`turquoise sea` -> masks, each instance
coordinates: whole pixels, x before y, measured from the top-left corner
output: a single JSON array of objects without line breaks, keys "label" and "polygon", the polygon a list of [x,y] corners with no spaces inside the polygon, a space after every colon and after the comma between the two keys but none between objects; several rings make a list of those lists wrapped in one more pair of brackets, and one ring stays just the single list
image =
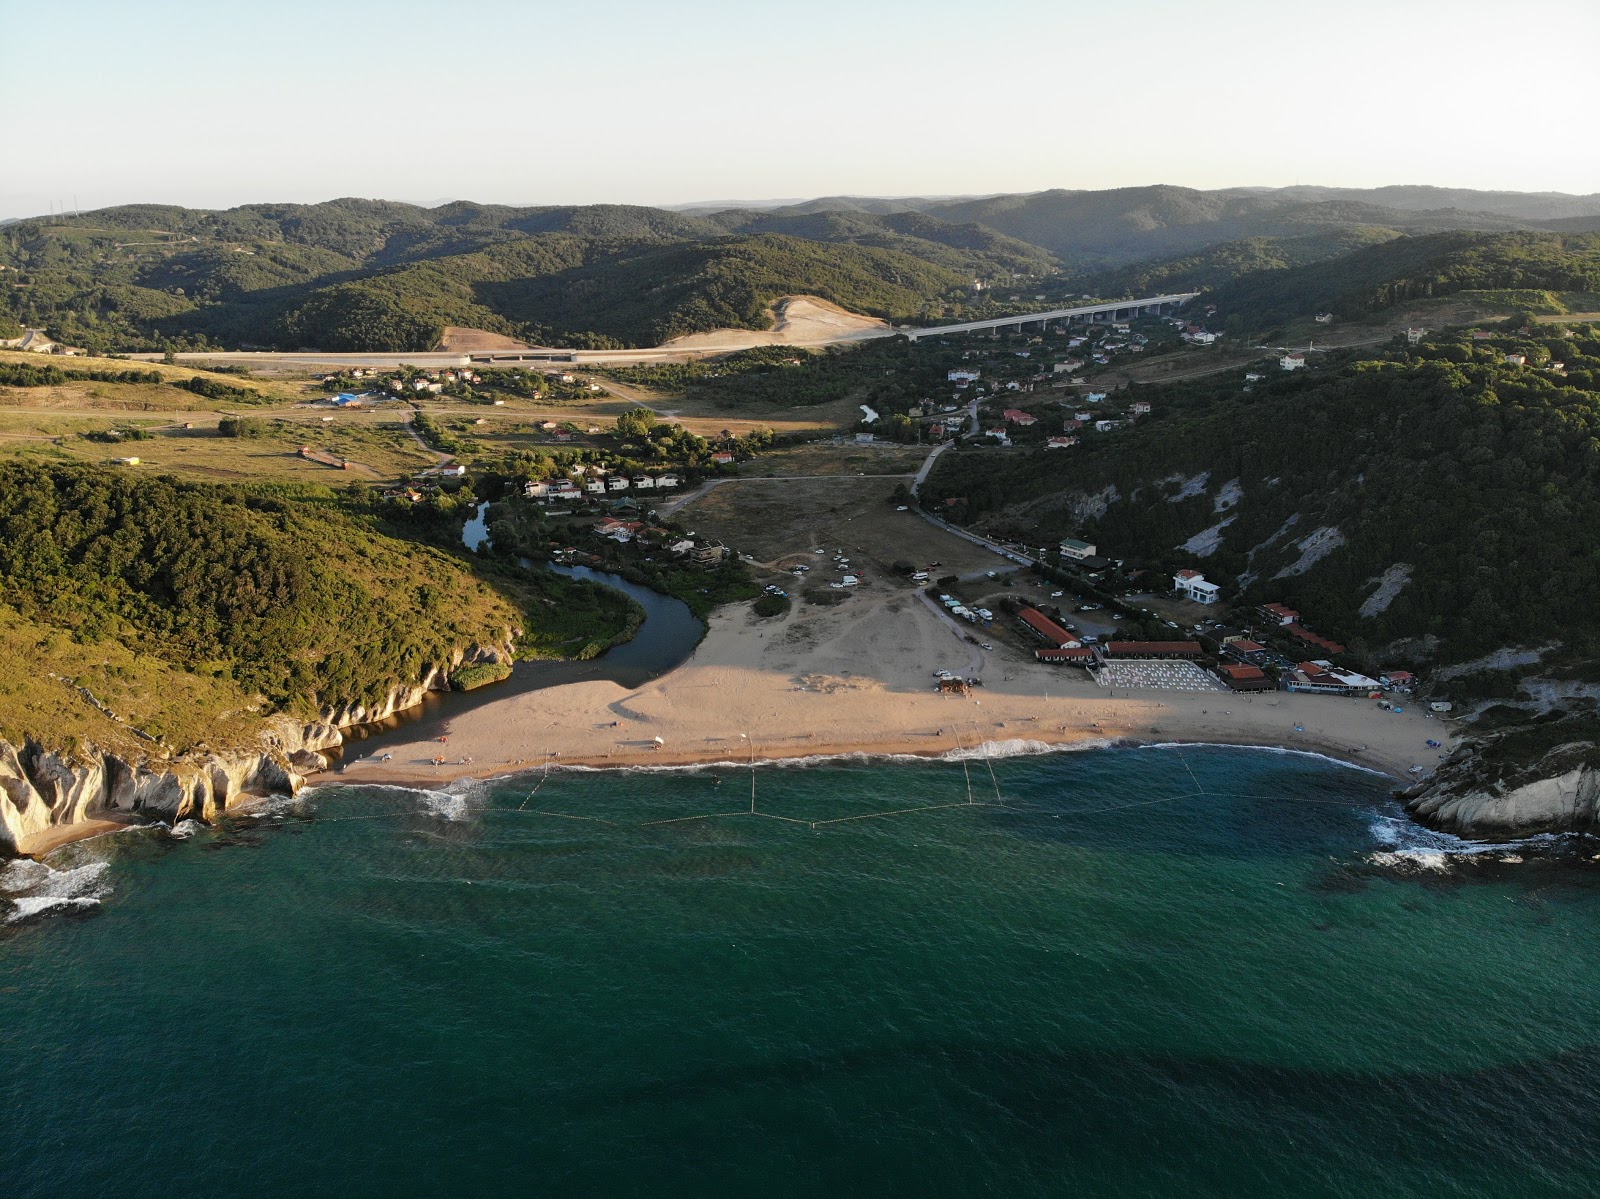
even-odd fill
[{"label": "turquoise sea", "polygon": [[122,832],[0,870],[0,1148],[0,1196],[1025,1196],[1594,1196],[1600,1192],[1600,841],[1574,837],[1483,849],[1411,826],[1387,797],[1387,780],[1309,756],[1247,750],[1149,747],[958,762],[885,761],[628,773],[566,771],[438,791],[328,786],[207,828]]}]

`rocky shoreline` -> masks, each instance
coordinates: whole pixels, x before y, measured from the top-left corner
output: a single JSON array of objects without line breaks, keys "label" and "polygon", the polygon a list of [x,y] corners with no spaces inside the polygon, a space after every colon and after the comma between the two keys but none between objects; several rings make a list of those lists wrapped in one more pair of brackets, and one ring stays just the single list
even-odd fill
[{"label": "rocky shoreline", "polygon": [[187,818],[211,821],[244,801],[265,794],[298,793],[309,776],[329,766],[323,751],[343,744],[343,729],[377,721],[419,705],[429,691],[448,690],[450,675],[460,667],[513,661],[514,643],[469,647],[430,667],[416,683],[397,686],[378,704],[349,703],[324,710],[315,721],[303,722],[282,716],[267,719],[261,729],[258,747],[228,751],[192,751],[168,758],[112,752],[91,745],[72,755],[55,750],[31,735],[19,746],[0,739],[0,855],[37,853],[71,839],[70,828],[80,826],[90,834],[108,818],[161,821],[171,824]]}]

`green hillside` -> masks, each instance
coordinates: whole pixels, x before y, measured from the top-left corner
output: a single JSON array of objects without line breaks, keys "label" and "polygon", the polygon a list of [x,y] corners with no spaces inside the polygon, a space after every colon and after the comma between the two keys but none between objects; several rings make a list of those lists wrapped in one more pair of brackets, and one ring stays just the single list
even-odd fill
[{"label": "green hillside", "polygon": [[1181,255],[1218,243],[1254,237],[1294,237],[1340,229],[1375,226],[1420,233],[1454,229],[1502,230],[1531,228],[1530,223],[1514,217],[1454,209],[1422,210],[1391,208],[1349,195],[1336,198],[1306,198],[1289,191],[1238,189],[1211,192],[1167,185],[1081,192],[1057,190],[925,206],[925,214],[952,223],[976,223],[1047,249],[1075,271],[1102,270],[1157,257]]},{"label": "green hillside", "polygon": [[[88,467],[0,464],[0,576],[7,622],[37,631],[39,653],[8,657],[0,672],[0,734],[71,736],[73,728],[38,726],[39,691],[52,689],[50,638],[72,647],[71,658],[139,663],[138,672],[156,671],[202,706],[219,685],[258,716],[283,709],[304,717],[325,706],[377,700],[398,684],[416,684],[426,668],[475,643],[503,645],[518,629],[523,654],[558,656],[622,631],[629,619],[628,603],[613,593],[544,575],[485,581],[459,556],[393,535],[355,499],[322,488],[202,486]],[[204,737],[209,713],[201,706],[164,714],[169,728]],[[110,673],[97,695],[136,677]]]},{"label": "green hillside", "polygon": [[1398,231],[1380,226],[1360,226],[1292,237],[1259,237],[1221,243],[1193,252],[1080,276],[1067,281],[1072,289],[1095,296],[1141,296],[1168,292],[1216,289],[1254,272],[1281,270],[1334,258],[1403,236]]},{"label": "green hillside", "polygon": [[221,213],[137,205],[5,226],[0,245],[0,323],[47,328],[61,339],[99,351],[195,346],[399,350],[429,349],[446,324],[468,325],[544,342],[580,345],[638,345],[721,326],[766,328],[771,301],[786,294],[815,293],[854,310],[903,320],[961,302],[972,279],[1048,274],[1056,265],[1047,253],[994,232],[911,215],[830,214],[819,218],[773,218],[761,213],[723,213],[712,219],[648,208],[608,205],[523,209],[460,203],[429,209],[378,201],[342,200],[319,205],[251,205]]},{"label": "green hillside", "polygon": [[[1460,231],[1390,240],[1344,256],[1285,269],[1248,273],[1218,287],[1206,298],[1243,328],[1262,329],[1325,310],[1346,317],[1361,317],[1404,302],[1467,292],[1594,292],[1600,289],[1600,235],[1529,232],[1483,233]],[[1508,303],[1525,302],[1552,312],[1566,311],[1553,297],[1532,294],[1501,296]]]},{"label": "green hillside", "polygon": [[[1139,393],[1154,402],[1155,414],[1122,431],[1090,438],[1069,454],[946,454],[924,491],[934,503],[961,496],[968,519],[1030,539],[1085,535],[1108,553],[1162,573],[1185,565],[1201,568],[1234,599],[1285,601],[1377,666],[1405,657],[1434,664],[1465,661],[1507,646],[1564,645],[1575,662],[1600,655],[1600,611],[1593,603],[1600,571],[1600,337],[1554,331],[1481,342],[1459,335],[1367,360],[1272,376],[1243,390],[1236,375]],[[1385,605],[1373,598],[1386,578],[1399,589]],[[1529,366],[1504,365],[1510,351],[1526,354]],[[1540,367],[1564,361],[1566,378]]]}]

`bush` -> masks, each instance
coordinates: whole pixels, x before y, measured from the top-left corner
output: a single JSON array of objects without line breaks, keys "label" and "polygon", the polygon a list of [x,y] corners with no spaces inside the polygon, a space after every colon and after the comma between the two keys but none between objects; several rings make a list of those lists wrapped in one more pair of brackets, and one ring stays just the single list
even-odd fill
[{"label": "bush", "polygon": [[786,613],[790,607],[790,601],[788,597],[774,594],[765,594],[755,601],[752,609],[755,615],[761,618],[775,617]]},{"label": "bush", "polygon": [[512,669],[509,664],[493,662],[459,668],[451,674],[450,681],[451,689],[458,691],[469,691],[504,679],[510,676]]}]

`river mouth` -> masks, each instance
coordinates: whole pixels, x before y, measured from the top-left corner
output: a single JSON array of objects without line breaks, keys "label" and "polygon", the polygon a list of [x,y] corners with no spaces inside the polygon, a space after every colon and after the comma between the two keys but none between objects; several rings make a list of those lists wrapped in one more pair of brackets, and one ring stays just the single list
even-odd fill
[{"label": "river mouth", "polygon": [[[346,750],[325,751],[336,761],[357,744],[363,757],[395,745],[441,735],[447,723],[484,705],[516,695],[584,681],[608,680],[628,689],[636,688],[686,662],[705,633],[705,626],[685,603],[614,574],[582,566],[555,564],[537,565],[523,558],[525,569],[542,569],[619,590],[644,608],[645,619],[633,637],[588,661],[537,660],[517,661],[508,679],[466,692],[429,691],[418,705],[381,720],[343,729]],[[470,550],[486,544],[485,503],[463,529],[463,541]]]}]

